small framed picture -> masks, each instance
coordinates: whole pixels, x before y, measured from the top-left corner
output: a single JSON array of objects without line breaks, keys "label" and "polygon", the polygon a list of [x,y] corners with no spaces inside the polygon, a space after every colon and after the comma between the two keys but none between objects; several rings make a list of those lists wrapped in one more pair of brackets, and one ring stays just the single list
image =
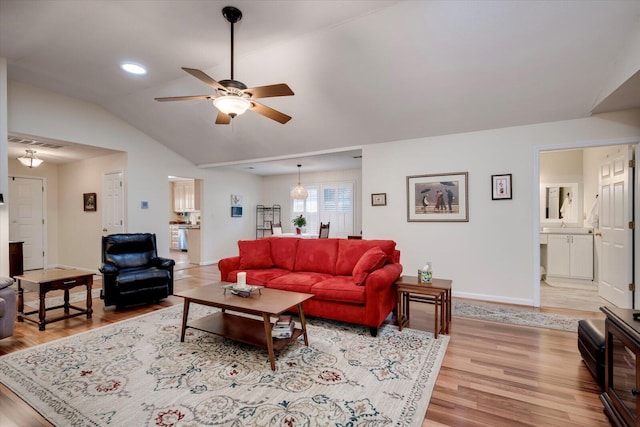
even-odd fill
[{"label": "small framed picture", "polygon": [[83,199],[84,211],[96,211],[97,209],[96,193],[84,193],[83,195]]},{"label": "small framed picture", "polygon": [[231,217],[242,217],[243,209],[241,206],[232,206],[231,209]]},{"label": "small framed picture", "polygon": [[372,193],[371,196],[371,202],[372,206],[387,206],[386,193]]},{"label": "small framed picture", "polygon": [[512,174],[503,174],[499,175],[492,175],[491,179],[492,181],[492,200],[505,200],[512,199]]}]

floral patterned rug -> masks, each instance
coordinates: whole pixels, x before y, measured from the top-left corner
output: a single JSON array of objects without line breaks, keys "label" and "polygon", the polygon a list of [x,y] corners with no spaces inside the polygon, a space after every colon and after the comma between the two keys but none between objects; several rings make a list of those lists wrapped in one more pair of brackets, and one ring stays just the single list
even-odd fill
[{"label": "floral patterned rug", "polygon": [[452,301],[452,315],[482,320],[492,321],[526,326],[539,327],[543,328],[577,332],[579,318],[573,316],[535,311],[525,308],[517,308],[505,307],[488,304],[472,304],[464,302]]},{"label": "floral patterned rug", "polygon": [[[182,306],[174,306],[139,317],[0,357],[0,381],[20,396],[52,423],[59,426],[121,426],[125,425],[190,427],[203,426],[421,426],[449,340],[449,336],[441,335],[436,341],[431,333],[408,329],[399,332],[394,325],[383,325],[376,337],[371,337],[368,328],[317,319],[308,319],[309,348],[303,345],[302,337],[276,355],[276,371],[270,370],[267,351],[188,328],[184,344],[179,341],[182,311]],[[195,305],[190,309],[194,317],[202,317],[216,309]]]}]

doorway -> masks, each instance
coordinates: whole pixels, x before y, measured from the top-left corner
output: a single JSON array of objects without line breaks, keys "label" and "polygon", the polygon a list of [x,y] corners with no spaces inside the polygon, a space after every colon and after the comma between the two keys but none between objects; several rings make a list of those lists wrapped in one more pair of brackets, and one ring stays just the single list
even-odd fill
[{"label": "doorway", "polygon": [[[603,158],[621,150],[626,152],[631,146],[637,159],[639,148],[638,140],[630,139],[573,146],[538,147],[534,167],[538,181],[534,192],[536,199],[535,232],[534,271],[537,272],[534,281],[534,305],[542,307],[556,307],[576,310],[599,311],[599,307],[613,304],[599,296],[598,285],[602,275],[608,270],[608,257],[602,249],[602,223],[598,224],[597,210],[603,203],[602,198],[598,199],[598,193],[602,191],[600,182],[602,169],[601,163]],[[593,271],[592,282],[584,280],[561,280],[560,286],[549,286],[546,282],[547,252],[547,237],[555,236],[554,242],[568,238],[562,233],[576,230],[593,234],[593,248],[588,255],[593,257]],[[572,221],[568,221],[560,215],[556,220],[547,215],[548,204],[545,198],[549,192],[550,185],[541,185],[550,182],[571,183],[573,195],[581,201],[572,208],[577,211]],[[638,179],[637,175],[631,180],[636,182],[634,190],[633,182],[629,182],[630,212],[635,212],[635,218],[639,218]],[[637,265],[640,258],[634,248],[638,246],[639,233],[630,239],[631,244],[625,249],[630,265],[628,270],[633,270],[633,263]],[[638,271],[631,271],[628,283],[638,283]],[[585,260],[581,258],[579,267],[584,267]],[[547,235],[544,230],[557,230]],[[557,257],[558,252],[555,248],[552,256]],[[552,227],[568,227],[562,229]]]},{"label": "doorway", "polygon": [[31,177],[13,177],[9,178],[9,192],[12,202],[9,209],[9,241],[23,241],[23,255],[24,271],[30,270],[43,269],[45,264],[44,240],[46,223],[44,215],[45,197],[45,183],[43,178]]}]

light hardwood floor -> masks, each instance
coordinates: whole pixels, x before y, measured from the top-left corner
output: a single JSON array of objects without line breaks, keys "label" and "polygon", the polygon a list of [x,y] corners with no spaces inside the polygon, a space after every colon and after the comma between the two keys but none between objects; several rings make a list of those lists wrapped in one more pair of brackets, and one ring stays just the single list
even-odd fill
[{"label": "light hardwood floor", "polygon": [[[473,320],[454,316],[450,333],[450,342],[435,387],[423,426],[584,426],[609,426],[598,397],[600,390],[581,360],[577,347],[577,333]],[[15,336],[0,341],[0,355],[9,353],[173,305],[182,303],[182,299],[173,296],[158,304],[117,311],[112,308],[105,309],[101,300],[95,298],[93,319],[78,317],[47,325],[47,331],[39,332],[33,324],[17,323]],[[50,426],[50,424],[4,386],[0,385],[0,426]],[[182,270],[188,277],[175,282],[176,290],[188,289],[220,279],[216,265]],[[433,306],[412,302],[410,327],[431,332]],[[545,312],[575,315],[582,318],[604,317],[602,313],[573,311],[564,309],[541,309]]]}]

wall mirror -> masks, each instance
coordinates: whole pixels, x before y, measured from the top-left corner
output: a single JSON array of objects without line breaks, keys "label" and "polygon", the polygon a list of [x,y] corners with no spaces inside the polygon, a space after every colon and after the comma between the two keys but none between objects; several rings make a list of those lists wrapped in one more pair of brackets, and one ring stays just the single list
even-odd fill
[{"label": "wall mirror", "polygon": [[567,226],[578,227],[582,226],[580,219],[580,215],[582,211],[582,198],[579,183],[546,183],[540,185],[540,220],[541,224],[564,224]]}]

